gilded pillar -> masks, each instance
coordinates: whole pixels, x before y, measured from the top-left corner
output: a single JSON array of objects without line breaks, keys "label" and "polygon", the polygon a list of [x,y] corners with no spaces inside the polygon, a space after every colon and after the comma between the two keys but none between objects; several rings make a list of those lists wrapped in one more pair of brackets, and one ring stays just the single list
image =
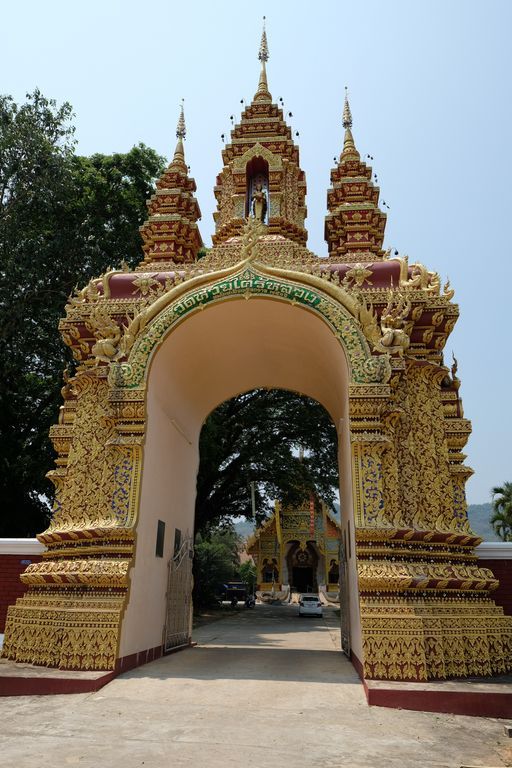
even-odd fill
[{"label": "gilded pillar", "polygon": [[462,418],[460,404],[446,369],[422,362],[409,361],[403,374],[394,380],[387,400],[369,397],[365,405],[351,399],[351,419],[354,483],[358,585],[359,589],[365,676],[370,678],[408,680],[440,679],[456,675],[492,675],[510,668],[509,650],[512,646],[512,620],[489,598],[498,583],[489,570],[480,567],[473,548],[481,541],[471,531],[467,520],[464,487],[471,470],[463,465],[464,456],[461,452],[470,431],[469,422]]},{"label": "gilded pillar", "polygon": [[51,435],[58,456],[55,469],[48,474],[57,488],[51,525],[37,538],[48,547],[40,563],[30,565],[20,577],[29,590],[8,611],[3,656],[19,661],[68,669],[113,669],[117,658],[121,622],[129,584],[128,574],[134,550],[134,526],[140,476],[141,442],[144,426],[144,401],[142,391],[111,393],[104,368],[83,370],[63,388],[64,402],[57,425],[52,428]]},{"label": "gilded pillar", "polygon": [[350,389],[350,430],[355,528],[377,528],[390,525],[387,515],[385,499],[384,464],[384,454],[389,445],[389,439],[383,419],[383,415],[389,400],[390,391],[388,385],[352,385]]}]

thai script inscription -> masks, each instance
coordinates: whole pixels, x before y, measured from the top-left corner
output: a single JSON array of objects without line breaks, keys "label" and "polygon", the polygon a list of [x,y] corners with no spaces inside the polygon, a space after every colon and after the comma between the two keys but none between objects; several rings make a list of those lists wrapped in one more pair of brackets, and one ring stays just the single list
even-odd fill
[{"label": "thai script inscription", "polygon": [[224,294],[237,295],[244,295],[247,291],[252,295],[260,294],[265,295],[277,294],[290,300],[307,306],[316,307],[320,301],[319,297],[313,292],[305,288],[286,283],[270,278],[261,277],[249,272],[209,286],[188,294],[175,304],[173,308],[174,314],[179,317],[194,309],[213,301]]}]

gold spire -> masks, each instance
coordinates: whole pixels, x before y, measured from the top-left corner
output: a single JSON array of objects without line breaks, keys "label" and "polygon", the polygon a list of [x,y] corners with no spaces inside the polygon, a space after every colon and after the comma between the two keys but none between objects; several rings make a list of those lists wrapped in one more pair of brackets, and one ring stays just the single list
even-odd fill
[{"label": "gold spire", "polygon": [[342,154],[340,160],[346,159],[348,157],[353,157],[359,159],[360,155],[355,146],[355,145],[351,129],[353,124],[351,111],[348,99],[348,90],[345,85],[345,97],[342,120],[342,124],[345,130],[344,143]]},{"label": "gold spire", "polygon": [[343,117],[342,124],[345,129],[350,129],[352,126],[352,116],[348,99],[348,89],[345,85],[345,97],[343,113]]},{"label": "gold spire", "polygon": [[261,63],[261,69],[258,87],[254,99],[256,101],[271,100],[271,95],[268,88],[266,69],[266,62],[268,61],[269,55],[265,24],[265,17],[263,17],[263,28],[260,45],[258,56],[258,58]]},{"label": "gold spire", "polygon": [[263,18],[263,28],[258,57],[261,62],[267,62],[269,57],[268,44],[266,35],[265,20],[265,15]]},{"label": "gold spire", "polygon": [[176,131],[177,142],[172,163],[172,165],[179,164],[186,169],[183,141],[186,136],[186,127],[184,115],[183,98],[182,101]]},{"label": "gold spire", "polygon": [[178,138],[185,139],[186,135],[186,128],[184,114],[184,108],[183,106],[184,100],[182,99],[179,118],[176,131],[176,137]]}]

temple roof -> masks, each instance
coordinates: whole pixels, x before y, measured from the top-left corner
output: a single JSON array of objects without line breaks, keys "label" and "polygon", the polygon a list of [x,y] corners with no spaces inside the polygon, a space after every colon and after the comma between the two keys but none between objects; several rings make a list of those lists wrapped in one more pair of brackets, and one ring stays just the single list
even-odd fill
[{"label": "temple roof", "polygon": [[[303,503],[293,507],[282,507],[277,501],[274,513],[248,538],[246,548],[249,553],[256,545],[261,536],[282,537],[283,543],[299,540],[315,541],[321,537],[333,538],[339,538],[340,532],[340,524],[327,505],[320,499],[312,495],[311,498],[306,498]],[[312,503],[314,512],[314,530],[311,529],[310,517],[312,510]],[[275,517],[279,514],[279,524]]]}]

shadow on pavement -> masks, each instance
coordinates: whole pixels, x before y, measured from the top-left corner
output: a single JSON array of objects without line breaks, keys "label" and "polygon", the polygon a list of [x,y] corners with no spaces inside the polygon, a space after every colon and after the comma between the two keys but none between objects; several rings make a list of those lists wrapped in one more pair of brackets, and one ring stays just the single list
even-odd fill
[{"label": "shadow on pavement", "polygon": [[199,646],[163,658],[123,674],[117,679],[166,679],[217,680],[221,679],[283,681],[330,683],[337,684],[341,683],[358,684],[359,679],[352,665],[340,651],[329,651],[310,649],[285,649],[221,646]]}]

